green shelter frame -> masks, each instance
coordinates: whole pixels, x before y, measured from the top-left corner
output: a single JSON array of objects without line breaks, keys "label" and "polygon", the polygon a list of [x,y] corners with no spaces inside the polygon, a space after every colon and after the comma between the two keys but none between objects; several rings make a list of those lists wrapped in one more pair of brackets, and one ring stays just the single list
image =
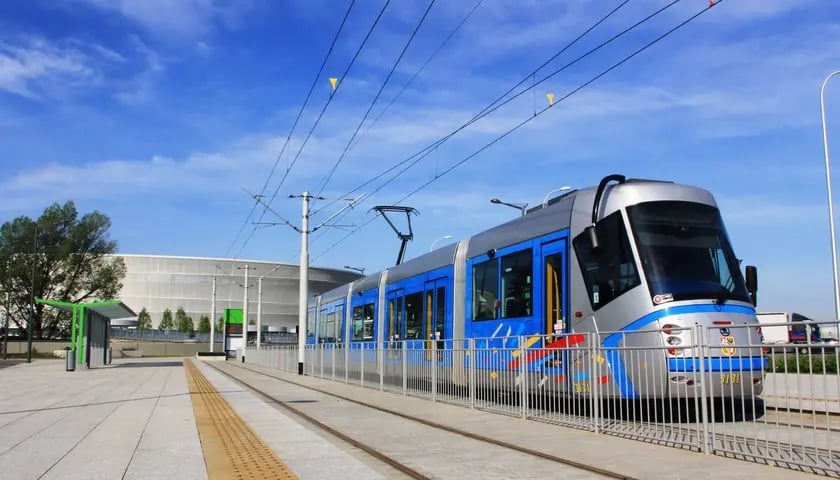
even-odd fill
[{"label": "green shelter frame", "polygon": [[[90,368],[90,359],[88,350],[90,349],[92,336],[96,337],[96,343],[107,347],[110,339],[110,320],[138,316],[135,312],[118,299],[113,300],[82,303],[67,302],[37,298],[35,302],[72,312],[71,335],[70,349],[75,352],[77,365],[86,365]],[[91,327],[97,320],[106,322],[102,328],[95,329]]]}]

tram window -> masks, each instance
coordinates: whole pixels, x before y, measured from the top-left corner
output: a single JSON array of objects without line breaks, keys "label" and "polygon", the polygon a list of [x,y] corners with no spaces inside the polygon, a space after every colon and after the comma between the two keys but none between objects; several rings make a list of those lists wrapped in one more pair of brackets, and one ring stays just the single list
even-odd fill
[{"label": "tram window", "polygon": [[309,309],[307,314],[306,329],[307,333],[307,337],[311,337],[314,336],[313,329],[313,323],[315,320],[315,309]]},{"label": "tram window", "polygon": [[498,270],[499,264],[498,259],[493,259],[473,265],[472,273],[473,281],[473,288],[472,292],[473,300],[473,320],[487,320],[496,318],[496,304],[499,297],[498,292],[498,287],[499,279]]},{"label": "tram window", "polygon": [[373,322],[374,304],[372,303],[358,306],[353,308],[352,339],[354,341],[364,341],[373,339]]},{"label": "tram window", "polygon": [[374,303],[370,303],[365,305],[364,306],[364,321],[363,336],[364,340],[373,340],[373,330],[374,308]]},{"label": "tram window", "polygon": [[616,211],[598,222],[598,234],[601,244],[599,249],[594,252],[591,248],[588,235],[584,232],[577,236],[573,241],[574,248],[583,274],[592,307],[597,310],[622,294],[640,284],[640,280],[620,211]]},{"label": "tram window", "polygon": [[338,316],[338,312],[332,312],[326,316],[325,323],[325,327],[323,331],[320,336],[321,343],[325,342],[330,343],[335,342],[336,338],[335,334],[336,332],[336,320]]},{"label": "tram window", "polygon": [[318,316],[316,333],[317,331],[318,341],[320,343],[324,342],[323,341],[326,329],[326,321],[329,314],[322,310],[320,315]]},{"label": "tram window", "polygon": [[501,290],[504,294],[504,300],[502,304],[501,318],[511,318],[531,316],[532,282],[532,249],[523,250],[501,257],[501,280],[502,286]]},{"label": "tram window", "polygon": [[405,296],[405,310],[406,314],[405,333],[405,339],[422,339],[423,298],[423,293],[419,292]]},{"label": "tram window", "polygon": [[391,341],[397,340],[397,327],[398,323],[396,318],[397,314],[395,311],[395,302],[392,298],[388,303],[388,320],[387,325],[386,338]]},{"label": "tram window", "polygon": [[437,302],[436,307],[437,313],[435,330],[436,338],[445,339],[444,331],[445,317],[445,293],[446,291],[444,287],[438,287],[436,301]]}]

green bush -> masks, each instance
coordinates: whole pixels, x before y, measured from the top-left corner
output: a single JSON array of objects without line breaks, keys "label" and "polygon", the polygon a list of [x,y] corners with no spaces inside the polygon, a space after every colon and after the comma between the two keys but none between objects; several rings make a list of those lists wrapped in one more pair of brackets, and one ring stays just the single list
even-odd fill
[{"label": "green bush", "polygon": [[837,354],[828,352],[824,355],[820,354],[790,354],[781,356],[771,357],[775,360],[768,365],[768,372],[779,373],[790,373],[837,374]]}]

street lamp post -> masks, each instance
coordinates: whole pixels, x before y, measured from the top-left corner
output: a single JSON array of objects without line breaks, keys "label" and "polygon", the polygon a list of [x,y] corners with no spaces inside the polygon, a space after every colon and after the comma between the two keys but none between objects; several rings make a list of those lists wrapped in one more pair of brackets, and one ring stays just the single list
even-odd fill
[{"label": "street lamp post", "polygon": [[356,271],[363,275],[364,275],[364,272],[365,268],[360,268],[347,265],[346,264],[343,268]]},{"label": "street lamp post", "polygon": [[517,204],[509,203],[502,201],[497,198],[493,198],[489,201],[494,204],[499,204],[511,207],[520,210],[521,216],[525,216],[528,203],[521,204]]},{"label": "street lamp post", "polygon": [[37,315],[35,299],[36,299],[35,289],[37,262],[38,232],[38,226],[37,222],[33,222],[34,226],[33,245],[33,260],[31,282],[31,296],[32,306],[31,315],[29,320],[27,323],[27,356],[26,363],[31,363],[32,357],[32,337],[33,331],[32,324],[35,320]]},{"label": "street lamp post", "polygon": [[838,290],[838,269],[834,221],[833,206],[831,191],[830,168],[828,141],[826,122],[824,98],[824,94],[826,86],[829,80],[836,75],[840,75],[840,71],[834,71],[826,77],[822,85],[820,95],[824,148],[826,179],[828,200],[829,218],[833,267],[833,275],[835,302],[835,321],[840,321],[840,290]]},{"label": "street lamp post", "polygon": [[434,246],[438,241],[452,238],[452,235],[446,235],[442,237],[435,240],[431,243],[430,250],[431,252],[434,248]]},{"label": "street lamp post", "polygon": [[544,198],[542,203],[542,207],[545,208],[547,205],[548,200],[550,195],[557,192],[570,190],[572,188],[569,186],[563,186],[556,189],[549,191]]}]

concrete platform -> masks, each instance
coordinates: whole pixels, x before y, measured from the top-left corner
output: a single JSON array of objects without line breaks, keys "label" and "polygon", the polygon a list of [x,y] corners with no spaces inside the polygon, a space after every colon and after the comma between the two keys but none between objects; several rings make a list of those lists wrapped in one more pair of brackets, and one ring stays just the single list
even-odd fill
[{"label": "concrete platform", "polygon": [[[391,409],[554,454],[597,465],[637,478],[680,479],[760,477],[764,480],[810,478],[817,476],[590,433],[388,393],[230,362],[195,363],[200,370],[240,416],[300,479],[376,479],[407,478],[401,473],[338,438],[313,427],[274,404],[268,403],[216,370],[216,366],[285,401],[291,401],[330,424],[360,436],[375,447],[434,473],[434,478],[598,478],[594,474],[560,466],[527,455],[461,437],[305,389],[242,368],[253,369]],[[0,368],[0,480],[55,479],[209,479],[182,358],[120,359],[100,369],[65,372],[61,360],[40,360]]]}]

